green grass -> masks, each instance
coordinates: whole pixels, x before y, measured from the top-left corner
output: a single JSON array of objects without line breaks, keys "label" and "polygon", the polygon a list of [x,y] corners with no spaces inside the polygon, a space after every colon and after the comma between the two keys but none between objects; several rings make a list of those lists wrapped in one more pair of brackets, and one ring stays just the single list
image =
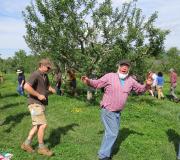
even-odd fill
[{"label": "green grass", "polygon": [[[99,105],[90,105],[80,99],[63,96],[51,95],[49,98],[49,105],[47,109],[48,128],[45,137],[46,144],[52,149],[55,154],[56,155],[50,158],[38,155],[37,153],[29,154],[20,149],[20,145],[25,139],[31,126],[31,121],[29,113],[27,109],[27,98],[18,96],[16,93],[16,79],[15,75],[6,75],[6,80],[4,84],[0,84],[0,120],[4,121],[3,125],[0,126],[0,152],[8,152],[13,154],[13,160],[45,160],[49,159],[54,160],[97,160],[97,151],[98,151],[103,133],[103,127],[100,120]],[[178,142],[180,138],[179,118],[180,114],[179,110],[180,104],[172,102],[167,99],[163,100],[158,100],[146,94],[142,96],[133,96],[129,97],[128,102],[125,109],[122,113],[120,135],[115,146],[113,160],[175,160],[178,147]],[[164,90],[165,94],[168,92],[169,84],[167,82]],[[32,145],[37,149],[37,138],[35,138]],[[180,97],[180,92],[177,93]],[[180,87],[176,89],[179,91]]]}]

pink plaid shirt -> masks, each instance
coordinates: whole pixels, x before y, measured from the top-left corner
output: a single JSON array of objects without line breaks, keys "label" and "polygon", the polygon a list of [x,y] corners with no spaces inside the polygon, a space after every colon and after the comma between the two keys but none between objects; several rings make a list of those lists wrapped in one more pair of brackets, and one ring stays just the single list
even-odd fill
[{"label": "pink plaid shirt", "polygon": [[133,90],[137,93],[141,93],[145,91],[146,91],[146,86],[140,84],[130,76],[125,79],[125,81],[124,86],[121,85],[118,73],[108,73],[99,79],[95,80],[89,79],[89,85],[95,88],[104,88],[104,94],[102,100],[100,104],[102,108],[102,106],[110,111],[119,111],[123,110],[124,107],[128,97],[128,96],[132,89]]},{"label": "pink plaid shirt", "polygon": [[174,72],[173,72],[170,74],[170,78],[171,86],[176,86],[177,80],[177,74]]}]

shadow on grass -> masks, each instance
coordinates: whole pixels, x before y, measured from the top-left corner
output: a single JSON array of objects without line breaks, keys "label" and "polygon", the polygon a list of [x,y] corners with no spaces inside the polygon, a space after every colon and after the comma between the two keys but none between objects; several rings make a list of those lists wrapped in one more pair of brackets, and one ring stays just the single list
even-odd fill
[{"label": "shadow on grass", "polygon": [[11,132],[12,128],[14,128],[17,124],[21,122],[24,117],[29,115],[29,112],[22,112],[24,113],[19,113],[15,115],[11,115],[7,117],[6,118],[1,125],[4,126],[2,125],[7,125],[11,123],[10,127],[5,130],[5,132]]},{"label": "shadow on grass", "polygon": [[53,148],[57,145],[60,144],[61,138],[62,135],[66,135],[68,132],[69,131],[71,130],[74,131],[74,127],[79,126],[79,124],[73,123],[71,124],[70,124],[66,126],[62,127],[58,127],[58,128],[52,130],[48,139],[45,140],[45,142],[49,144],[48,146],[49,148]]},{"label": "shadow on grass", "polygon": [[[123,141],[125,141],[129,135],[134,134],[140,135],[141,136],[145,134],[141,133],[140,133],[133,130],[131,130],[128,128],[122,128],[119,132],[119,134],[113,147],[113,151],[111,156],[113,157],[113,156],[117,154]],[[104,131],[100,131],[99,134],[102,134],[103,132]]]},{"label": "shadow on grass", "polygon": [[166,132],[166,133],[168,136],[168,138],[169,142],[173,142],[175,149],[177,155],[178,153],[178,151],[179,147],[178,149],[180,140],[180,135],[173,129],[168,129]]},{"label": "shadow on grass", "polygon": [[113,156],[117,154],[123,141],[125,141],[129,135],[133,134],[140,135],[141,136],[145,134],[141,133],[140,133],[133,130],[131,130],[128,128],[122,128],[120,131],[120,132],[114,145],[112,155]]},{"label": "shadow on grass", "polygon": [[166,98],[170,101],[177,103],[180,102],[180,98],[176,98],[171,95],[166,95]]},{"label": "shadow on grass", "polygon": [[0,98],[15,97],[18,97],[19,96],[18,93],[7,93],[9,94],[4,94],[2,95],[1,93]]},{"label": "shadow on grass", "polygon": [[0,106],[0,110],[4,110],[10,108],[18,106],[22,104],[26,104],[24,102],[21,102],[17,103],[12,103],[6,104],[1,107]]}]

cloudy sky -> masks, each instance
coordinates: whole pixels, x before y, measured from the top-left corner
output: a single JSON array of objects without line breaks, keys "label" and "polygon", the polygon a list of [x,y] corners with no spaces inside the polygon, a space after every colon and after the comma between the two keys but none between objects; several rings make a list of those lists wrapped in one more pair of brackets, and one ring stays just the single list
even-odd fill
[{"label": "cloudy sky", "polygon": [[[25,42],[23,38],[24,33],[25,35],[25,30],[23,18],[21,14],[25,7],[29,4],[31,0],[0,0],[0,57],[5,58],[13,56],[15,51],[17,51],[20,49],[24,49],[27,53],[31,53]],[[165,44],[166,49],[176,46],[180,49],[180,0],[138,0],[137,6],[143,10],[143,14],[147,17],[148,17],[153,13],[158,10],[158,19],[156,23],[157,26],[163,29],[167,29],[171,30],[171,32],[167,37]],[[113,4],[115,7],[119,6],[124,2],[128,2],[131,0],[112,0]],[[101,2],[104,0],[99,0],[97,1]]]}]

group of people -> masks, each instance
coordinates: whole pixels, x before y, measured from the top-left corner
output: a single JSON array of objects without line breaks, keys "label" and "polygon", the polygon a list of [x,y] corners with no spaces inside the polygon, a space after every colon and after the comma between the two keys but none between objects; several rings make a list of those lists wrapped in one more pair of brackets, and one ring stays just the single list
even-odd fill
[{"label": "group of people", "polygon": [[[151,76],[153,81],[153,83],[150,89],[149,90],[149,94],[150,92],[151,96],[156,97],[159,99],[164,99],[164,95],[163,91],[164,81],[165,83],[164,79],[163,74],[162,72],[158,72],[157,74],[154,72],[150,71],[147,76]],[[170,74],[170,89],[169,94],[173,100],[177,101],[178,99],[177,94],[176,96],[175,91],[177,84],[177,74],[175,70],[175,69],[172,68],[169,70]]]},{"label": "group of people", "polygon": [[[75,71],[74,69],[69,69],[67,72],[67,83],[66,87],[68,91],[71,96],[75,96],[76,95],[76,91],[77,85]],[[59,95],[63,95],[64,91],[64,89],[62,89],[62,84],[63,82],[61,70],[57,67],[53,74],[53,79],[55,83],[55,87],[54,87],[56,91],[56,94]],[[17,78],[18,82],[17,91],[21,96],[24,95],[24,91],[25,77],[23,69],[18,69],[16,72],[18,76]]]},{"label": "group of people", "polygon": [[[105,129],[104,138],[103,136],[102,144],[98,153],[100,160],[106,160],[111,159],[112,148],[115,142],[118,135],[119,130],[121,113],[124,108],[128,96],[131,90],[135,90],[138,94],[140,92],[144,92],[151,86],[152,82],[151,77],[148,77],[145,84],[143,85],[140,84],[129,75],[130,62],[126,60],[120,62],[117,73],[109,73],[105,75],[99,79],[90,79],[86,76],[82,76],[82,82],[94,88],[104,88],[105,92],[101,104],[101,116]],[[35,151],[34,150],[31,145],[33,138],[37,133],[38,137],[38,142],[39,144],[38,149],[38,153],[43,155],[52,156],[53,152],[47,148],[44,144],[44,134],[47,127],[47,121],[45,115],[45,110],[48,103],[48,92],[56,93],[56,90],[52,88],[49,82],[48,76],[47,74],[52,67],[51,62],[47,59],[42,59],[39,63],[38,70],[32,73],[28,81],[25,82],[24,89],[29,93],[28,102],[28,108],[30,112],[32,120],[32,127],[30,131],[26,140],[22,143],[21,148],[26,151],[31,153]]]},{"label": "group of people", "polygon": [[[81,77],[82,82],[90,87],[97,88],[104,88],[104,94],[102,100],[100,104],[101,112],[101,120],[103,124],[104,128],[104,134],[101,145],[99,150],[98,155],[99,160],[112,160],[112,149],[115,142],[118,136],[119,131],[120,127],[121,117],[121,113],[125,106],[128,96],[131,91],[135,91],[137,93],[143,93],[149,90],[153,83],[153,75],[149,74],[144,84],[138,83],[133,77],[129,75],[129,71],[131,67],[131,64],[129,60],[121,60],[118,64],[117,73],[108,73],[98,79],[91,79],[85,75]],[[45,130],[47,127],[47,122],[45,114],[46,106],[48,103],[48,92],[56,93],[57,89],[52,88],[49,82],[48,75],[47,75],[51,69],[52,65],[49,59],[42,59],[39,63],[38,70],[32,73],[28,81],[25,82],[24,89],[29,93],[28,102],[28,108],[30,112],[32,120],[32,127],[28,135],[26,140],[22,143],[21,148],[26,151],[31,153],[35,151],[34,150],[31,145],[34,136],[37,134],[39,146],[37,152],[43,155],[52,156],[53,152],[45,146],[44,142],[44,138]],[[74,86],[77,83],[72,82]],[[57,86],[58,89],[58,83]]]}]

